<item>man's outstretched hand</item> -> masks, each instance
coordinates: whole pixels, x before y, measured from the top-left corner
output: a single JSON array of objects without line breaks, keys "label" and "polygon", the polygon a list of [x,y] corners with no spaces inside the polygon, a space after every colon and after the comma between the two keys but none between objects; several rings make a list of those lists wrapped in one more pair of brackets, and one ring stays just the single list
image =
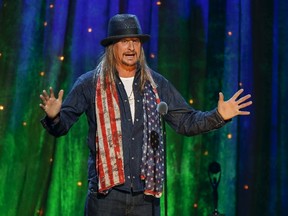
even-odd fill
[{"label": "man's outstretched hand", "polygon": [[50,95],[45,91],[47,90],[43,90],[43,93],[40,95],[40,99],[43,101],[39,105],[44,111],[48,117],[52,119],[56,117],[60,111],[61,108],[64,91],[62,90],[60,90],[58,94],[58,98],[55,98],[54,92],[52,87],[49,88],[50,94]]},{"label": "man's outstretched hand", "polygon": [[252,101],[247,101],[251,96],[252,95],[248,94],[238,99],[238,97],[242,94],[244,90],[242,89],[241,89],[235,93],[229,100],[225,101],[224,100],[224,96],[222,92],[219,93],[218,107],[218,111],[223,118],[224,120],[228,120],[236,116],[241,115],[249,115],[250,113],[251,112],[245,111],[240,110],[251,105],[252,103]]}]

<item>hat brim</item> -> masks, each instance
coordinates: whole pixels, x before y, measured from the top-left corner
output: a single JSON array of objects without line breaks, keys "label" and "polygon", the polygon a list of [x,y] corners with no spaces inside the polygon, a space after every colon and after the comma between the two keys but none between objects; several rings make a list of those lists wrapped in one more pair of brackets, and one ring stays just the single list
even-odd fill
[{"label": "hat brim", "polygon": [[100,44],[105,47],[114,43],[120,40],[120,39],[127,38],[138,38],[140,39],[142,43],[146,42],[150,39],[150,35],[144,34],[138,35],[140,34],[127,34],[129,35],[125,35],[111,36],[106,38],[101,41]]}]

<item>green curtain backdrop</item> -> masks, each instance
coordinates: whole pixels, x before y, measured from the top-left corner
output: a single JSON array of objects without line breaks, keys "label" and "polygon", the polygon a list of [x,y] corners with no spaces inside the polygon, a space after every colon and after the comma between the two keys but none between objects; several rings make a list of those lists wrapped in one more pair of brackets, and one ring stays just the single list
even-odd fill
[{"label": "green curtain backdrop", "polygon": [[[146,1],[142,0],[53,0],[49,1],[39,0],[0,0],[0,211],[0,215],[11,216],[45,215],[49,216],[62,215],[83,215],[84,206],[87,189],[87,165],[88,149],[86,145],[87,124],[84,114],[66,136],[57,139],[47,134],[40,124],[43,113],[39,107],[39,94],[50,86],[57,90],[64,89],[66,95],[78,76],[94,68],[103,50],[99,43],[106,35],[107,25],[110,17],[117,13],[133,13],[138,16],[144,32],[152,36],[151,41],[144,46],[147,59],[151,67],[169,79],[195,109],[210,110],[217,106],[218,92],[222,90],[227,100],[237,89],[242,88],[253,96],[253,105],[249,110],[252,115],[236,118],[220,130],[192,137],[182,137],[167,127],[167,152],[168,174],[167,197],[168,216],[207,215],[213,212],[212,190],[208,176],[208,165],[215,160],[221,165],[222,175],[219,187],[219,211],[229,216],[284,215],[288,210],[288,174],[287,170],[288,158],[288,113],[287,109],[288,75],[288,0],[282,0],[161,0]],[[165,206],[163,197],[161,203],[163,211]]]}]

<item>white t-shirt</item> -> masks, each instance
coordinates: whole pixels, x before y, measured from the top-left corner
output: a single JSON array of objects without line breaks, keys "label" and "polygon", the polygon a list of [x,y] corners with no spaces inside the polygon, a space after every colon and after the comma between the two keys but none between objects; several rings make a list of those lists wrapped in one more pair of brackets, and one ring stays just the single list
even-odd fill
[{"label": "white t-shirt", "polygon": [[133,86],[134,77],[127,77],[129,78],[120,77],[121,80],[124,85],[128,98],[131,112],[132,120],[134,124],[135,107],[134,99]]}]

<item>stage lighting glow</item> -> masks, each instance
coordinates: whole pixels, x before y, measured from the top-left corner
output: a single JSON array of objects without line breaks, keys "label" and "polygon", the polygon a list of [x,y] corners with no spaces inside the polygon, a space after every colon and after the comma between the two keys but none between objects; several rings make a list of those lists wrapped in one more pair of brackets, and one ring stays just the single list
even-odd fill
[{"label": "stage lighting glow", "polygon": [[232,139],[232,134],[230,132],[227,136],[228,139]]}]

